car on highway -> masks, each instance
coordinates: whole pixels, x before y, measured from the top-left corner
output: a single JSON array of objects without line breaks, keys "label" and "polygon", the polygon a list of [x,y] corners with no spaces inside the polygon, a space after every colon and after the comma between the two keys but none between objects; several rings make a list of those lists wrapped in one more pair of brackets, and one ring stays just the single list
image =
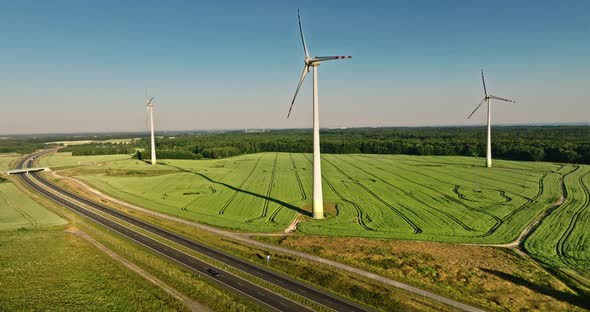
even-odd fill
[{"label": "car on highway", "polygon": [[211,268],[210,268],[206,271],[209,271],[207,272],[214,276],[219,276],[220,274],[219,272]]}]

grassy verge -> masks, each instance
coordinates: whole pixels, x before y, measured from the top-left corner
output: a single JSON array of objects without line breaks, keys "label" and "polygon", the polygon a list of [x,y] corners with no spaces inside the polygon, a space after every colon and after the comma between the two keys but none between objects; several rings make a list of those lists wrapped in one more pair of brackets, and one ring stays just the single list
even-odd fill
[{"label": "grassy verge", "polygon": [[298,250],[350,265],[420,287],[460,301],[484,307],[485,309],[499,311],[503,310],[572,311],[580,311],[588,307],[583,302],[583,296],[575,294],[565,285],[534,263],[511,250],[498,248],[439,243],[385,240],[376,240],[357,238],[336,238],[299,236],[279,237],[259,236],[257,240],[283,247]]}]

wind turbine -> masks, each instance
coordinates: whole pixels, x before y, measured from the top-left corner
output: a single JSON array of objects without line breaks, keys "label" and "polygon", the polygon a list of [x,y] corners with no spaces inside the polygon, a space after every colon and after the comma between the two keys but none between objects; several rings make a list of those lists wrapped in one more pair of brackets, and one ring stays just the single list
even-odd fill
[{"label": "wind turbine", "polygon": [[156,153],[155,146],[154,127],[153,110],[153,106],[152,101],[153,101],[155,97],[151,97],[147,103],[147,111],[149,112],[150,116],[151,136],[151,164],[154,165],[156,164]]},{"label": "wind turbine", "polygon": [[299,28],[304,51],[305,52],[304,67],[290,107],[287,118],[290,116],[297,95],[311,67],[313,68],[313,167],[313,194],[312,213],[314,219],[324,219],[323,206],[323,199],[321,173],[320,153],[319,120],[318,100],[317,69],[321,62],[330,60],[345,59],[351,58],[351,56],[336,56],[318,57],[310,58],[305,41],[302,28],[300,15],[298,9],[298,14]]},{"label": "wind turbine", "polygon": [[482,106],[484,102],[487,102],[487,106],[488,110],[487,115],[487,146],[486,161],[486,165],[488,168],[492,167],[492,162],[491,139],[491,99],[505,101],[507,102],[516,103],[516,101],[498,97],[487,93],[483,69],[482,68],[481,73],[484,92],[484,97],[480,103],[468,117],[468,119]]}]

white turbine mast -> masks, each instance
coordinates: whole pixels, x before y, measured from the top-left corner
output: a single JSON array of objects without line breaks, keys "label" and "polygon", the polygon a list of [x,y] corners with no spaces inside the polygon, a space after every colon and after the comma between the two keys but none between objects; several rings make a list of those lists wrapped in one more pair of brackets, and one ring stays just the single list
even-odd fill
[{"label": "white turbine mast", "polygon": [[314,219],[324,219],[323,206],[323,200],[320,157],[319,117],[318,102],[317,69],[321,62],[330,60],[345,59],[351,58],[351,56],[342,56],[310,57],[306,45],[301,24],[301,19],[298,9],[298,16],[299,28],[304,51],[305,53],[304,68],[302,73],[291,104],[288,112],[287,119],[290,115],[297,95],[311,67],[313,68],[313,167],[313,194],[312,213]]},{"label": "white turbine mast", "polygon": [[492,161],[491,138],[491,99],[515,103],[516,101],[498,97],[490,94],[489,96],[487,93],[483,68],[481,74],[484,92],[484,97],[480,103],[468,117],[468,119],[472,117],[477,110],[487,101],[487,106],[488,110],[487,115],[487,146],[486,161],[486,165],[488,168],[492,167]]},{"label": "white turbine mast", "polygon": [[154,126],[153,109],[153,105],[152,103],[155,97],[151,97],[147,102],[146,107],[147,105],[147,110],[150,116],[151,139],[151,164],[154,165],[156,164],[156,154],[155,145]]}]

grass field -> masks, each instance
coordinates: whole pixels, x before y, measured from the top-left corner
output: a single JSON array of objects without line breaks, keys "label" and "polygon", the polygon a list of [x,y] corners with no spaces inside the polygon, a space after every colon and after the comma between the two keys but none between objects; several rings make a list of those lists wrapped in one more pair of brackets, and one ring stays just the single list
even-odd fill
[{"label": "grass field", "polygon": [[45,226],[61,225],[68,222],[41,206],[22,192],[12,183],[0,183],[0,230],[10,230],[24,228],[35,228]]},{"label": "grass field", "polygon": [[0,237],[0,311],[181,311],[186,310],[181,303],[135,273],[128,270],[97,249],[85,240],[70,233],[65,232],[63,226],[49,230],[27,230],[3,232]]}]

